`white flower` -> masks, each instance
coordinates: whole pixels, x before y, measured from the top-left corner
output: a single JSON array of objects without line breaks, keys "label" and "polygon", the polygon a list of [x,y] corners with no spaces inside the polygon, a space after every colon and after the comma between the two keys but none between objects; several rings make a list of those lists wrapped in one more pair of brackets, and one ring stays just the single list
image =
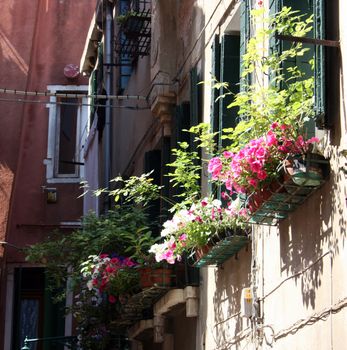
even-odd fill
[{"label": "white flower", "polygon": [[93,284],[92,280],[90,280],[87,282],[87,286],[89,290],[92,290],[93,288]]},{"label": "white flower", "polygon": [[214,199],[212,203],[214,207],[221,208],[222,204],[222,202],[220,200],[216,199]]}]

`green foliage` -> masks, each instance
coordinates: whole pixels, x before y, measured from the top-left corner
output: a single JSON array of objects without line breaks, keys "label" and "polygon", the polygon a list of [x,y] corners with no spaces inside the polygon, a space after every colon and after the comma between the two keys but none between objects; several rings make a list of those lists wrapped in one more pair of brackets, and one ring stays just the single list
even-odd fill
[{"label": "green foliage", "polygon": [[177,209],[177,207],[191,204],[200,193],[200,184],[199,184],[201,168],[198,152],[188,150],[189,146],[186,142],[179,143],[179,148],[171,150],[175,159],[172,163],[166,164],[174,170],[169,172],[170,182],[174,188],[177,187],[181,192],[177,196],[178,198],[183,200],[178,204],[173,206],[173,210]]},{"label": "green foliage", "polygon": [[207,154],[212,154],[216,151],[216,147],[215,138],[217,134],[218,136],[218,132],[214,133],[210,132],[210,127],[209,123],[200,123],[199,125],[193,126],[188,130],[187,131],[195,135],[194,140],[198,148],[203,148]]},{"label": "green foliage", "polygon": [[153,184],[153,180],[150,176],[152,172],[138,176],[132,176],[126,180],[121,177],[117,177],[111,180],[111,182],[115,182],[117,184],[121,187],[116,189],[108,192],[111,197],[112,195],[117,203],[121,198],[123,202],[127,203],[131,203],[140,204],[144,206],[148,205],[151,201],[158,199],[160,195],[160,189],[163,187]]},{"label": "green foliage", "polygon": [[41,263],[45,264],[52,289],[61,288],[65,287],[68,277],[72,278],[72,287],[77,284],[80,278],[79,265],[91,255],[96,255],[106,252],[110,253],[115,252],[120,255],[125,255],[134,259],[143,260],[148,251],[148,247],[152,245],[156,240],[152,237],[151,232],[148,228],[147,216],[142,209],[135,206],[127,205],[116,206],[114,210],[109,212],[105,215],[98,217],[94,214],[89,214],[83,218],[82,228],[66,234],[56,231],[51,234],[46,240],[30,247],[26,250],[27,260],[31,262]]},{"label": "green foliage", "polygon": [[[200,185],[201,172],[204,164],[207,160],[200,157],[199,153],[196,151],[191,151],[188,142],[181,142],[178,149],[172,149],[172,154],[174,158],[174,161],[166,165],[173,169],[168,175],[170,178],[170,182],[174,188],[178,188],[179,192],[176,196],[179,200],[179,203],[173,205],[170,211],[175,211],[181,208],[189,206],[199,198],[201,190]],[[197,149],[202,148],[207,155],[215,154],[216,148],[215,138],[218,133],[210,133],[210,125],[207,123],[200,123],[199,125],[193,126],[188,130],[183,130],[194,135],[194,141]]]},{"label": "green foliage", "polygon": [[[262,136],[273,122],[277,121],[293,126],[299,133],[303,133],[304,122],[313,117],[313,94],[314,82],[313,77],[307,77],[299,67],[290,65],[283,65],[287,60],[304,55],[308,49],[303,47],[303,43],[293,42],[288,49],[279,52],[275,50],[269,53],[266,43],[273,41],[276,33],[301,37],[307,35],[312,29],[312,16],[307,18],[285,6],[281,12],[272,17],[265,17],[263,8],[252,11],[252,16],[256,31],[254,36],[249,40],[246,53],[243,57],[241,81],[242,90],[234,96],[234,100],[228,107],[238,107],[240,121],[234,129],[229,129],[224,131],[222,138],[230,140],[230,149],[236,151],[253,139]],[[269,76],[269,84],[264,83],[263,76]]]}]

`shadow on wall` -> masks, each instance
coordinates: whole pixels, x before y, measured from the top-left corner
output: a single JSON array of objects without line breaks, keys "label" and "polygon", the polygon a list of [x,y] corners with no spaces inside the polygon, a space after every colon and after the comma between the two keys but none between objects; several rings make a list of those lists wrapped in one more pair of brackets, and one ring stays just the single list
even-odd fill
[{"label": "shadow on wall", "polygon": [[[346,224],[344,216],[344,209],[346,193],[343,188],[344,174],[335,167],[336,171],[332,171],[329,180],[321,189],[316,192],[295,212],[286,220],[280,223],[281,269],[281,273],[285,273],[287,276],[294,275],[293,279],[297,285],[301,285],[303,306],[308,307],[316,308],[317,289],[321,287],[323,282],[322,275],[329,276],[335,256],[340,253],[339,247],[345,245],[346,237]],[[331,164],[338,164],[338,158],[336,154],[331,157]],[[331,263],[328,256],[331,255]],[[331,278],[325,277],[325,281]]]},{"label": "shadow on wall", "polygon": [[229,348],[229,346],[234,345],[235,349],[239,349],[240,343],[248,334],[240,335],[248,326],[245,320],[241,317],[240,310],[240,302],[242,289],[250,286],[251,282],[251,242],[246,247],[241,250],[237,255],[231,258],[224,264],[215,270],[215,280],[216,290],[213,297],[214,313],[214,325],[210,325],[211,329],[206,331],[213,335],[216,348]]}]

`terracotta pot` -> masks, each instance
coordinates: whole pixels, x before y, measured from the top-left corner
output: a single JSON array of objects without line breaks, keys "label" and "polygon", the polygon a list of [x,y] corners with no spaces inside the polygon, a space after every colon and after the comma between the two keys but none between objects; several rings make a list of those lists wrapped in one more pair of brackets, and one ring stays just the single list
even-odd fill
[{"label": "terracotta pot", "polygon": [[199,247],[195,250],[195,255],[196,261],[198,261],[205,255],[209,252],[212,247],[211,245],[207,244],[206,245]]},{"label": "terracotta pot", "polygon": [[172,270],[169,268],[161,267],[163,268],[144,267],[139,270],[140,276],[140,287],[143,289],[150,288],[154,286],[166,287],[170,287],[172,283]]},{"label": "terracotta pot", "polygon": [[155,286],[168,287],[172,286],[171,285],[172,279],[172,270],[168,268],[159,268],[152,270],[152,281]]},{"label": "terracotta pot", "polygon": [[143,289],[151,287],[153,284],[151,278],[151,268],[147,267],[141,267],[143,268],[139,269],[140,283],[140,287]]},{"label": "terracotta pot", "polygon": [[277,180],[273,180],[270,184],[251,195],[248,202],[248,207],[251,213],[255,212],[262,207],[265,202],[267,201],[276,193],[282,192],[284,189],[283,190],[281,183]]}]

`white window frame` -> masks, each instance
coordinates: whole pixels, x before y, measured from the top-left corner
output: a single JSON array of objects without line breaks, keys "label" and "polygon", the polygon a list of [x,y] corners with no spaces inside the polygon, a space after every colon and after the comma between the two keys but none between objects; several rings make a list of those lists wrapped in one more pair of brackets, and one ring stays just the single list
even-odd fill
[{"label": "white window frame", "polygon": [[[47,156],[44,162],[46,166],[46,177],[47,183],[78,183],[84,178],[84,166],[80,165],[76,167],[77,171],[75,174],[57,174],[55,170],[58,168],[59,154],[58,156],[59,148],[59,123],[60,105],[56,103],[58,98],[55,96],[50,96],[50,102],[46,105],[49,110],[48,139],[47,146]],[[82,97],[81,99],[82,105],[78,108],[76,140],[76,162],[84,163],[83,149],[88,132],[88,97]],[[48,85],[47,89],[50,93],[69,92],[81,92],[88,93],[88,85]]]}]

